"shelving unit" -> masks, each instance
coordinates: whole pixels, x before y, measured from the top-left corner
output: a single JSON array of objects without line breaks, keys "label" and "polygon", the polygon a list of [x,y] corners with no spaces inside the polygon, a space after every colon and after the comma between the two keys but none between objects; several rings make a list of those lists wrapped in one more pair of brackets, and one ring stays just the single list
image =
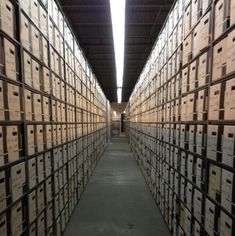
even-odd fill
[{"label": "shelving unit", "polygon": [[110,106],[97,81],[61,8],[57,1],[37,0],[1,0],[0,5],[0,132],[0,235],[61,235],[91,176],[97,163],[103,152],[107,142],[107,127],[111,124],[106,118],[110,111]]},{"label": "shelving unit", "polygon": [[234,89],[235,85],[235,2],[231,0],[205,0],[185,1],[177,0],[174,4],[160,33],[132,94],[126,109],[126,125],[129,135],[131,146],[139,166],[169,228],[173,235],[222,235],[234,235],[235,231],[234,223],[235,203],[235,111],[234,101],[235,95]]}]

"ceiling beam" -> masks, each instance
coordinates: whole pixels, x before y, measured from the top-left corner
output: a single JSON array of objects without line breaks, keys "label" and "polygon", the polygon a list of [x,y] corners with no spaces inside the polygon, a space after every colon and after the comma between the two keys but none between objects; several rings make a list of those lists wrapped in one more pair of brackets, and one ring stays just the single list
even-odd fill
[{"label": "ceiling beam", "polygon": [[[118,88],[116,86],[104,86],[104,89],[109,89]],[[123,86],[122,89],[131,89],[134,87],[130,86]]]},{"label": "ceiling beam", "polygon": [[78,3],[74,4],[73,3],[69,4],[65,4],[61,3],[61,7],[64,8],[82,8],[80,9],[84,8],[82,9],[86,8],[84,9],[89,8],[100,8],[98,9],[102,8],[106,8],[108,7],[109,9],[109,4],[76,4]]},{"label": "ceiling beam", "polygon": [[[76,8],[85,9],[90,8],[95,9],[100,8],[98,9],[107,8],[111,7],[108,5],[110,4],[61,4],[62,8],[68,8],[69,10],[72,9]],[[127,4],[127,8],[159,8],[169,8],[173,5],[171,4]]]},{"label": "ceiling beam", "polygon": [[[72,25],[82,27],[111,27],[112,25],[111,23],[103,22],[76,22]],[[126,23],[127,26],[151,26],[155,24],[156,25],[162,26],[165,23],[163,22],[157,22],[159,23],[151,22],[134,22],[130,23]]]},{"label": "ceiling beam", "polygon": [[111,43],[83,43],[82,46],[85,47],[90,47],[88,46],[93,47],[109,47],[114,45]]},{"label": "ceiling beam", "polygon": [[98,64],[97,62],[96,67],[96,68],[100,69],[101,68],[107,68],[114,69],[114,67],[113,67],[111,63],[111,65],[106,63],[102,64]]},{"label": "ceiling beam", "polygon": [[112,24],[110,23],[100,23],[96,22],[98,23],[74,23],[74,26],[79,29],[79,28],[83,27],[87,28],[100,27],[107,27],[105,28],[110,27],[112,27]]},{"label": "ceiling beam", "polygon": [[[103,37],[98,36],[94,37],[86,36],[85,37],[81,35],[79,35],[81,39],[82,38],[84,40],[96,40],[100,39],[102,40],[104,38],[107,40],[107,39],[112,40],[113,40],[113,37]],[[126,35],[125,38],[128,39],[149,39],[149,36],[147,35]],[[152,40],[155,40],[153,37]]]},{"label": "ceiling beam", "polygon": [[[84,48],[85,47],[90,47],[88,46],[95,47],[106,47],[113,46],[113,43],[83,43]],[[130,47],[131,46],[142,46],[149,45],[149,43],[133,43],[129,42],[131,43],[125,43],[125,45]]]},{"label": "ceiling beam", "polygon": [[[102,52],[93,52],[87,53],[91,56],[97,56],[95,55],[99,56],[101,55],[110,56],[114,56],[114,53],[109,52],[105,52],[101,51]],[[132,52],[130,52],[126,51],[125,53],[125,57],[128,56],[128,57],[131,56],[139,56],[141,54],[142,56],[142,53]]]},{"label": "ceiling beam", "polygon": [[98,57],[100,58],[94,57],[90,57],[90,60],[94,61],[92,62],[97,61],[110,61],[112,64],[114,60],[114,58],[106,57]]}]

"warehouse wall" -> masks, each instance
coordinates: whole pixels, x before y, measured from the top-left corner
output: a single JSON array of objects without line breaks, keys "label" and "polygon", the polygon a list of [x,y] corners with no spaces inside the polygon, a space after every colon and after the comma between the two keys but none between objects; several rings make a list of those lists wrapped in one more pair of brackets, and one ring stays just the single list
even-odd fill
[{"label": "warehouse wall", "polygon": [[22,0],[18,1],[10,0],[0,0],[0,7],[0,137],[0,236],[13,235],[61,235],[96,165],[104,150],[106,143],[106,128],[110,125],[110,121],[105,119],[110,112],[110,107],[89,66],[64,15],[59,6],[54,1],[40,0]]},{"label": "warehouse wall", "polygon": [[126,124],[129,128],[130,141],[134,154],[142,172],[169,228],[173,235],[222,235],[235,235],[234,222],[235,202],[235,106],[235,1],[226,0],[212,1],[205,0],[185,1],[176,1],[158,38],[128,103]]},{"label": "warehouse wall", "polygon": [[115,112],[116,110],[117,115],[121,115],[124,111],[127,105],[127,103],[126,102],[118,103],[113,103],[115,102],[111,103],[111,107]]}]

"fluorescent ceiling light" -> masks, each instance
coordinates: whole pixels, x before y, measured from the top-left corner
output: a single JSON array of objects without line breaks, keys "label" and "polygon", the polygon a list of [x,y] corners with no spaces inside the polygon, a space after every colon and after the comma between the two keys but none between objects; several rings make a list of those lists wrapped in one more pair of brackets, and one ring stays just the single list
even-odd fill
[{"label": "fluorescent ceiling light", "polygon": [[125,10],[126,0],[109,0],[110,2],[110,6],[112,22],[113,35],[114,45],[115,56],[116,70],[116,77],[117,87],[120,88],[123,86],[123,80],[124,60],[124,51],[125,31]]},{"label": "fluorescent ceiling light", "polygon": [[122,88],[118,88],[117,91],[118,103],[121,103],[122,101]]}]

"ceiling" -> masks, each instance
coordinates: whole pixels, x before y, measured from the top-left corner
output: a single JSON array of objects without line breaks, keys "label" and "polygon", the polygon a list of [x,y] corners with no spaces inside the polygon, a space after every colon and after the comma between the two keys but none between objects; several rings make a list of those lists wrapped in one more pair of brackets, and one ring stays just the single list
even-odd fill
[{"label": "ceiling", "polygon": [[[110,9],[109,0],[60,0],[62,8],[75,31],[79,42],[105,94],[111,103],[117,101],[115,62]],[[122,101],[127,102],[146,61],[157,36],[161,29],[174,0],[126,0],[126,16],[125,39],[125,47],[124,70],[123,84]]]}]

